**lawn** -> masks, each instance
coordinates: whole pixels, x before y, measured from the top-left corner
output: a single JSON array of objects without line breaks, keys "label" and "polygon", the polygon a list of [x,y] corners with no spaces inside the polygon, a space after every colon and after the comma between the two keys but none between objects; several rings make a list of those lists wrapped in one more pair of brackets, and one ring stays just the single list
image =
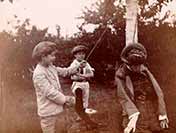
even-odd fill
[{"label": "lawn", "polygon": [[[1,113],[1,120],[0,126],[1,124],[0,132],[3,133],[40,133],[41,131],[38,117],[36,113],[37,109],[36,106],[36,102],[35,91],[30,80],[26,81],[20,80],[12,80],[8,83],[2,83],[3,90],[1,88],[1,94],[3,94],[1,98],[1,106],[2,104]],[[108,125],[102,129],[98,131],[84,131],[84,133],[122,133],[120,122],[121,122],[121,108],[118,102],[116,95],[116,87],[111,83],[104,84],[93,82],[91,83],[90,98],[90,107],[95,109],[99,112],[91,116],[94,121],[104,123],[102,124]],[[75,133],[74,131],[75,127],[78,128],[77,125],[79,125],[75,122],[76,114],[73,108],[66,108],[62,114],[62,118],[58,118],[57,129],[58,133]],[[166,101],[168,106],[170,121],[171,127],[170,125],[170,130],[166,131],[169,133],[175,133],[176,130],[173,123],[175,123],[176,115],[176,110],[173,104],[176,100],[176,93],[171,93],[171,91],[164,91],[166,96]],[[61,80],[62,87],[65,93],[70,95],[71,93],[70,87],[72,82],[65,80]],[[80,132],[83,133],[83,131]]]}]

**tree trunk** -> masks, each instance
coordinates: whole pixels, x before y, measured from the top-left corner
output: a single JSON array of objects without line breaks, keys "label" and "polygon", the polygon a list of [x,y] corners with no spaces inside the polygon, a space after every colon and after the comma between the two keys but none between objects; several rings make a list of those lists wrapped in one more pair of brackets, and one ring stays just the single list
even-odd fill
[{"label": "tree trunk", "polygon": [[130,43],[137,42],[138,42],[138,30],[137,26],[138,28],[137,24],[138,25],[137,21],[138,5],[138,0],[126,0],[127,5],[126,8],[126,46],[130,44]]}]

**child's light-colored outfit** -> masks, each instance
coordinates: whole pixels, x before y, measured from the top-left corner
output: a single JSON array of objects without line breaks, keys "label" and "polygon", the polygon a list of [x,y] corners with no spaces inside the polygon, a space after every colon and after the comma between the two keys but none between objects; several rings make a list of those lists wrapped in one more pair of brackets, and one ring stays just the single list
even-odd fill
[{"label": "child's light-colored outfit", "polygon": [[66,76],[70,74],[70,69],[68,68],[64,68],[56,67],[53,65],[51,65],[47,67],[41,66],[43,65],[38,64],[35,69],[33,75],[33,81],[36,93],[37,98],[37,102],[38,114],[40,116],[41,122],[41,127],[44,133],[54,133],[55,131],[55,127],[56,121],[58,114],[62,112],[63,110],[63,106],[66,101],[66,97],[63,93],[63,91],[61,88],[61,87],[58,75],[61,76]]},{"label": "child's light-colored outfit", "polygon": [[[83,94],[83,107],[86,109],[88,106],[89,94],[89,90],[90,86],[88,80],[76,80],[76,76],[78,75],[72,75],[71,78],[73,81],[72,87],[71,88],[73,93],[75,94],[76,89],[79,88],[82,90]],[[86,64],[84,68],[83,69],[83,74],[92,73],[93,73],[94,69],[92,68],[88,62],[86,62]],[[75,59],[71,64],[70,67],[71,68],[75,67],[80,65],[80,62]]]}]

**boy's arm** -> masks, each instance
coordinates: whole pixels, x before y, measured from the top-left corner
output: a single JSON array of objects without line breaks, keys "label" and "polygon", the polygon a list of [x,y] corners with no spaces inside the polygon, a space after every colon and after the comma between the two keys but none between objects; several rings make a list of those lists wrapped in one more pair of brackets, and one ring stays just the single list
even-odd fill
[{"label": "boy's arm", "polygon": [[33,79],[34,85],[34,87],[35,85],[38,90],[42,92],[42,94],[52,101],[60,105],[63,105],[66,101],[66,96],[60,92],[59,91],[59,90],[54,88],[54,87],[48,80],[45,76],[44,74],[37,74],[39,75],[35,75]]},{"label": "boy's arm", "polygon": [[125,85],[124,81],[120,78],[119,77],[115,77],[116,83],[118,87],[117,86],[118,94],[119,101],[125,111],[128,115],[129,121],[127,126],[124,130],[124,133],[129,133],[132,132],[130,131],[135,132],[137,122],[138,118],[138,117],[140,113],[135,105],[132,101],[128,96],[124,89]]},{"label": "boy's arm", "polygon": [[154,76],[153,75],[146,66],[142,66],[142,70],[147,72],[147,73],[149,76],[155,90],[157,94],[158,98],[158,105],[159,103],[158,107],[159,117],[160,124],[162,128],[168,128],[168,125],[169,121],[167,115],[166,107],[164,99],[164,95],[163,92]]},{"label": "boy's arm", "polygon": [[59,75],[64,77],[69,76],[78,72],[78,70],[79,66],[74,66],[76,67],[70,67],[66,68],[56,67],[57,71]]},{"label": "boy's arm", "polygon": [[[133,116],[134,114],[139,112],[136,106],[132,100],[127,93],[125,89],[126,89],[126,81],[127,83],[126,79],[127,73],[126,67],[123,63],[116,72],[115,75],[115,83],[117,86],[118,97],[119,101],[122,106],[124,110],[128,115],[128,116],[130,119],[132,115]],[[131,95],[133,95],[132,93]]]},{"label": "boy's arm", "polygon": [[119,101],[125,111],[128,115],[129,119],[136,114],[139,114],[139,112],[137,108],[130,98],[129,97],[126,92],[124,88],[125,87],[124,84],[125,84],[123,80],[118,77],[116,77],[115,80],[117,84],[117,88],[118,96]]},{"label": "boy's arm", "polygon": [[149,76],[150,80],[151,81],[155,91],[158,97],[158,105],[159,103],[158,111],[161,119],[167,116],[166,105],[165,106],[164,96],[163,92],[154,76],[147,67],[143,65],[142,67],[141,65],[141,69],[145,72],[147,72],[148,76]]},{"label": "boy's arm", "polygon": [[80,66],[81,65],[77,63],[75,59],[70,65],[70,66],[66,68],[56,67],[57,71],[58,71],[59,75],[64,77],[76,74],[78,73],[78,70]]},{"label": "boy's arm", "polygon": [[71,80],[76,81],[82,80],[86,80],[86,78],[82,76],[78,73],[76,74],[71,76]]}]

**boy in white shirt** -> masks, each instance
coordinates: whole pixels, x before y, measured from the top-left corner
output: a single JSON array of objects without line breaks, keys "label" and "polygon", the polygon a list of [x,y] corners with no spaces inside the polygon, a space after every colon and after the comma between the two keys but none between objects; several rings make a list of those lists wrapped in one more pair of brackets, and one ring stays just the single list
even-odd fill
[{"label": "boy in white shirt", "polygon": [[37,98],[37,102],[38,114],[40,118],[40,122],[43,133],[55,133],[56,122],[57,118],[63,110],[64,103],[65,104],[74,104],[75,100],[74,97],[70,96],[65,96],[61,87],[58,75],[61,76],[65,76],[77,73],[77,68],[78,70],[79,66],[77,66],[70,68],[62,68],[54,66],[53,63],[56,59],[55,54],[57,53],[56,44],[52,42],[47,41],[43,41],[36,45],[34,49],[33,50],[32,57],[38,62],[36,67],[33,73],[33,82],[35,89]]},{"label": "boy in white shirt", "polygon": [[79,72],[71,76],[71,78],[73,81],[72,87],[72,91],[75,95],[76,101],[75,105],[75,109],[77,113],[82,120],[86,122],[86,126],[89,128],[97,128],[97,123],[93,122],[88,115],[89,111],[94,112],[96,112],[96,110],[90,109],[88,109],[89,91],[90,86],[89,85],[89,81],[94,75],[94,70],[85,59],[87,48],[86,46],[82,45],[78,45],[73,48],[72,53],[73,54],[75,58],[73,62],[71,63],[70,68],[78,66],[80,66],[79,70],[78,70]]}]

